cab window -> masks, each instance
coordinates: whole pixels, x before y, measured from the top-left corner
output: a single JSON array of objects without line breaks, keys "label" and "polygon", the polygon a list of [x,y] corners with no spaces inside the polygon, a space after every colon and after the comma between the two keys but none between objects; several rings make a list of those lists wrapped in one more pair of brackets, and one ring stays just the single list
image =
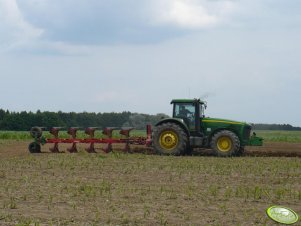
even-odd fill
[{"label": "cab window", "polygon": [[187,125],[190,129],[194,129],[195,125],[194,121],[195,119],[195,106],[191,103],[177,103],[176,105],[175,103],[174,113],[174,117],[178,118],[182,118]]}]

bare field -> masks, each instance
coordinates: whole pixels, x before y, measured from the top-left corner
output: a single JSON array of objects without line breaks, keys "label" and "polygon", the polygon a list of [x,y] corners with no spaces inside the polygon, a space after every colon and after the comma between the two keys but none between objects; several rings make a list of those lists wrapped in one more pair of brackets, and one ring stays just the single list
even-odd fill
[{"label": "bare field", "polygon": [[[125,154],[117,152],[108,154],[99,153],[95,154],[88,154],[82,151],[76,154],[52,154],[47,151],[48,146],[43,147],[43,154],[29,154],[27,150],[28,141],[0,140],[0,225],[249,225],[277,225],[265,215],[265,210],[272,205],[284,205],[293,209],[300,215],[301,209],[301,143],[266,143],[264,147],[253,147],[246,150],[245,156],[234,158],[219,158],[213,157],[208,153],[197,150],[193,156],[174,157],[145,154]],[[294,225],[301,225],[300,221]]]}]

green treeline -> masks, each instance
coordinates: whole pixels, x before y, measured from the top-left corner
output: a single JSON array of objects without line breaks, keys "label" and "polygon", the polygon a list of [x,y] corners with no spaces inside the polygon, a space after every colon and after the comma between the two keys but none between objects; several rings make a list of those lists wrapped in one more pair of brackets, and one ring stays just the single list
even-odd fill
[{"label": "green treeline", "polygon": [[[20,112],[11,112],[0,109],[0,130],[19,131],[27,131],[34,126],[40,126],[49,128],[54,126],[65,127],[80,127],[85,128],[90,126],[103,128],[106,127],[134,127],[137,129],[145,129],[146,124],[150,124],[153,125],[161,119],[168,116],[164,114],[158,114],[154,115],[142,114],[127,112],[117,113],[113,112],[109,113],[91,113],[85,112],[79,113],[71,112],[67,113],[59,111],[60,112],[47,112],[49,111],[42,112],[38,110],[37,112],[28,112],[24,111]],[[258,130],[278,130],[297,131],[301,131],[301,127],[294,127],[288,124],[252,124],[253,129]]]},{"label": "green treeline", "polygon": [[253,129],[256,130],[277,130],[294,131],[301,131],[301,127],[295,127],[289,124],[251,124]]},{"label": "green treeline", "polygon": [[145,124],[154,124],[163,117],[167,117],[167,115],[161,114],[154,115],[140,114],[128,112],[116,113],[115,112],[109,113],[90,113],[86,112],[78,113],[73,112],[65,113],[60,111],[58,112],[47,112],[49,111],[42,112],[38,110],[37,112],[28,112],[24,111],[20,112],[11,112],[0,109],[0,130],[19,131],[28,131],[31,127],[35,126],[48,127],[46,128],[55,127],[80,127],[85,128],[90,126],[93,127],[98,127],[102,128],[107,127],[134,127],[137,129],[145,129]]}]

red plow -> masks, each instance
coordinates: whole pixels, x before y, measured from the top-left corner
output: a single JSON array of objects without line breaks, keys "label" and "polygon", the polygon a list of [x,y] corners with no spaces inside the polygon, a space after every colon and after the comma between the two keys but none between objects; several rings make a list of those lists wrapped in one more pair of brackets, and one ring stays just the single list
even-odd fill
[{"label": "red plow", "polygon": [[[78,127],[73,127],[66,129],[69,136],[68,138],[60,138],[59,133],[60,131],[64,131],[62,127],[53,127],[49,129],[49,132],[52,136],[52,138],[45,138],[43,135],[43,131],[47,130],[43,127],[32,127],[30,131],[31,136],[34,138],[34,142],[30,143],[28,148],[31,153],[41,153],[41,145],[52,144],[49,150],[54,153],[61,153],[59,148],[59,144],[70,144],[70,147],[67,148],[67,152],[74,153],[78,152],[78,144],[87,144],[84,150],[90,153],[96,153],[96,144],[102,144],[100,148],[97,148],[107,153],[111,152],[113,149],[113,144],[124,144],[122,150],[125,152],[131,152],[131,145],[151,146],[151,126],[147,124],[146,131],[146,137],[138,136],[131,136],[131,131],[135,128],[131,127],[125,127],[121,128],[115,127],[107,127],[102,130],[102,135],[100,139],[95,136],[95,131],[100,129],[97,127],[89,127],[84,130],[86,137],[84,138],[77,138],[77,132],[81,129]],[[113,138],[113,132],[118,130],[121,138]]]}]

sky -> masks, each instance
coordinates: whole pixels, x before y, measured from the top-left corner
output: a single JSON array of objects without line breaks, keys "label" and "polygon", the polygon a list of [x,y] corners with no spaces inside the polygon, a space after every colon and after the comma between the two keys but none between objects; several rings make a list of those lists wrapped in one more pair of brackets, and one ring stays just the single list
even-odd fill
[{"label": "sky", "polygon": [[201,98],[207,102],[206,116],[231,119],[253,123],[275,123],[301,126],[301,12],[301,0],[99,0],[0,0],[0,108],[12,111],[43,111],[84,112],[118,112],[127,111],[150,114],[163,113],[170,115],[172,110],[170,103],[171,99],[180,98]]}]

